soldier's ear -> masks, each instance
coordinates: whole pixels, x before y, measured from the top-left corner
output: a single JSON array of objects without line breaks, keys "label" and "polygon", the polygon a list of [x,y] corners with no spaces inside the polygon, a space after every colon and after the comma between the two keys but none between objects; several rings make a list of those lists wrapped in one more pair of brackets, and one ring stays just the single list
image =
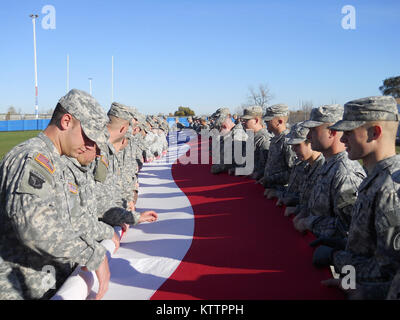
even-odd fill
[{"label": "soldier's ear", "polygon": [[338,131],[332,130],[330,128],[330,133],[332,136],[336,136],[337,132]]},{"label": "soldier's ear", "polygon": [[376,140],[382,136],[382,127],[378,125],[374,125],[369,128],[368,136],[371,137],[372,140]]},{"label": "soldier's ear", "polygon": [[60,120],[60,129],[63,130],[67,130],[69,128],[73,127],[74,123],[74,120],[71,114],[66,113],[66,114],[63,115]]}]

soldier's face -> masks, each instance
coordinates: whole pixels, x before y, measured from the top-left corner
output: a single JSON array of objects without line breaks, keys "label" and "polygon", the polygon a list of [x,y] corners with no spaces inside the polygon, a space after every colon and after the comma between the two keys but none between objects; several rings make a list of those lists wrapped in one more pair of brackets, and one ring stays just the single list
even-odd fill
[{"label": "soldier's face", "polygon": [[118,126],[109,126],[108,129],[110,136],[109,140],[114,146],[115,148],[115,144],[120,144],[124,138],[126,133],[128,130],[129,126],[129,122],[127,121]]},{"label": "soldier's face", "polygon": [[94,147],[94,142],[87,137],[83,131],[79,120],[73,119],[73,123],[69,130],[62,148],[62,152],[66,155],[77,159],[79,155],[83,153],[89,148]]},{"label": "soldier's face", "polygon": [[307,138],[311,142],[311,146],[312,150],[318,151],[321,152],[326,150],[331,146],[332,142],[330,138],[330,131],[327,127],[331,124],[324,124],[318,127],[310,128]]},{"label": "soldier's face", "polygon": [[77,159],[79,163],[83,166],[86,166],[90,164],[95,158],[99,150],[96,144],[95,145],[94,141],[92,146],[88,146],[84,152],[78,155]]},{"label": "soldier's face", "polygon": [[310,143],[302,142],[300,144],[292,145],[292,149],[296,154],[299,159],[299,160],[304,161],[308,160],[311,157],[312,153],[311,145]]},{"label": "soldier's face", "polygon": [[369,148],[370,144],[368,143],[369,139],[368,134],[368,130],[364,127],[360,127],[350,131],[344,131],[342,136],[340,140],[345,145],[346,149],[349,159],[356,160],[364,158],[369,152]]},{"label": "soldier's face", "polygon": [[123,138],[121,141],[115,144],[114,145],[116,152],[120,152],[119,151],[124,149],[127,145],[128,144],[128,140],[127,138]]},{"label": "soldier's face", "polygon": [[278,118],[274,118],[266,122],[267,126],[267,130],[271,133],[275,133],[274,134],[278,132],[280,123]]},{"label": "soldier's face", "polygon": [[257,122],[256,119],[252,118],[254,119],[243,119],[243,124],[245,128],[245,129],[254,130]]}]

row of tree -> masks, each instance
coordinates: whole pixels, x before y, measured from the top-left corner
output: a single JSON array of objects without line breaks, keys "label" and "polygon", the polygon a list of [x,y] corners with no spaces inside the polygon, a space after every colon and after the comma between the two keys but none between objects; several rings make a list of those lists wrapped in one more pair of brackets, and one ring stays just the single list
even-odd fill
[{"label": "row of tree", "polygon": [[[242,114],[244,108],[256,105],[261,106],[265,110],[270,105],[270,101],[274,99],[274,97],[267,84],[261,84],[256,88],[250,86],[248,90],[247,101],[235,109],[235,113]],[[400,104],[400,75],[383,80],[383,85],[379,87],[379,89],[383,95],[390,95],[397,99],[398,103]],[[291,113],[290,122],[298,122],[307,119],[313,107],[312,101],[303,101],[301,104],[301,109]],[[169,116],[194,116],[195,112],[189,107],[180,106],[174,114],[169,113]],[[16,110],[14,106],[9,106],[7,110],[6,117],[10,118],[10,115],[21,114],[21,110]],[[52,109],[47,111],[50,115],[53,111]]]},{"label": "row of tree", "polygon": [[[247,97],[247,101],[235,109],[235,113],[242,114],[245,107],[257,105],[260,106],[265,110],[269,106],[271,101],[274,97],[269,88],[267,84],[260,84],[257,88],[249,87]],[[400,76],[395,76],[383,80],[383,85],[379,87],[379,89],[383,95],[390,95],[397,99],[397,101],[400,105]],[[294,112],[292,112],[288,120],[293,123],[294,122],[302,121],[308,118],[313,107],[312,101],[302,101],[301,104],[300,109]],[[179,107],[178,111],[175,112],[174,116],[192,116],[195,114],[194,111],[189,108],[185,107]]]}]

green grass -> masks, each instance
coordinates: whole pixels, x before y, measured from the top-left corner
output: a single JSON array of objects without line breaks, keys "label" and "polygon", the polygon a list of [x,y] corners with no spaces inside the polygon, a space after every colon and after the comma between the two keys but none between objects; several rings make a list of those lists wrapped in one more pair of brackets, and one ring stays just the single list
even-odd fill
[{"label": "green grass", "polygon": [[37,136],[40,131],[17,131],[13,132],[0,132],[0,161],[5,155],[5,154],[15,146],[22,142],[31,138]]}]

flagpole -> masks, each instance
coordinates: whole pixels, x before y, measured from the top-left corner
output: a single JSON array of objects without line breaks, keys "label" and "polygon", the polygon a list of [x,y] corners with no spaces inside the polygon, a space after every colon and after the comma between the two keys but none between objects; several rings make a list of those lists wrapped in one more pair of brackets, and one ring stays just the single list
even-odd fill
[{"label": "flagpole", "polygon": [[34,52],[34,61],[35,81],[35,116],[37,120],[38,118],[38,88],[37,69],[37,63],[36,44],[36,19],[39,16],[36,14],[31,14],[30,17],[32,18],[33,28],[33,32]]},{"label": "flagpole", "polygon": [[92,94],[92,79],[94,78],[88,78],[89,82],[89,92],[91,96]]},{"label": "flagpole", "polygon": [[114,101],[114,56],[112,56],[112,60],[111,81],[111,103],[115,102]]},{"label": "flagpole", "polygon": [[68,94],[69,91],[69,54],[67,54],[67,75],[66,90]]}]

